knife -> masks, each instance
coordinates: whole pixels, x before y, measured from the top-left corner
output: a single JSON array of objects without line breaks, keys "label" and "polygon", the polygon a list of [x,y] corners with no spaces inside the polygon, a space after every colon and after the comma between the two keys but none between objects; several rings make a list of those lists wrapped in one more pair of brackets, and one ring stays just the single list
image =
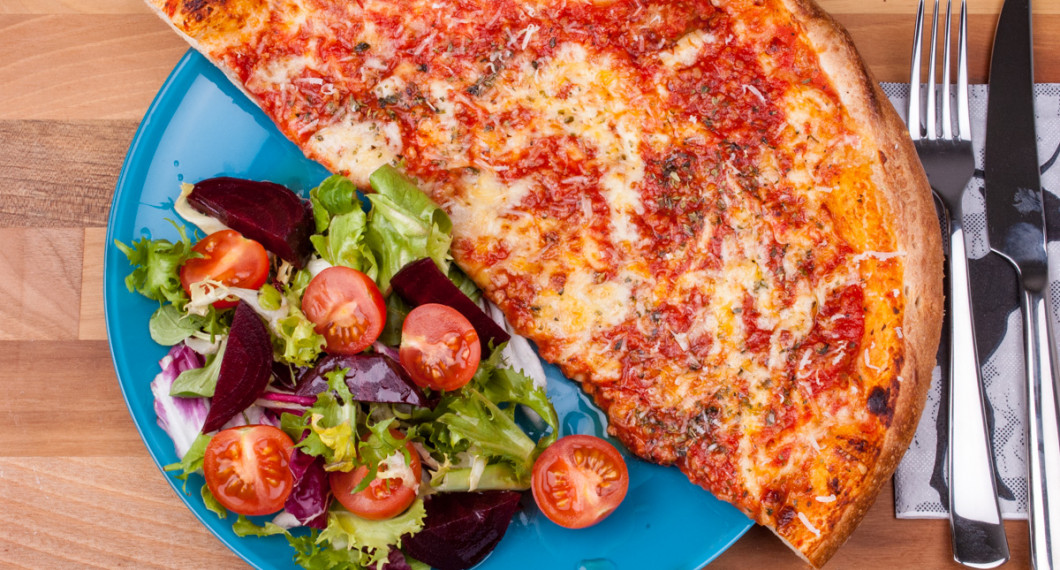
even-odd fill
[{"label": "knife", "polygon": [[1045,295],[1048,281],[1043,195],[1040,184],[1033,96],[1033,62],[1030,0],[1005,0],[997,26],[990,68],[985,151],[985,198],[989,241],[992,250],[1009,260],[1017,269],[1023,323],[1028,409],[1028,482],[1032,564],[1038,570],[1058,568],[1058,550],[1060,546],[1060,437],[1058,433],[1057,364],[1054,337]]}]

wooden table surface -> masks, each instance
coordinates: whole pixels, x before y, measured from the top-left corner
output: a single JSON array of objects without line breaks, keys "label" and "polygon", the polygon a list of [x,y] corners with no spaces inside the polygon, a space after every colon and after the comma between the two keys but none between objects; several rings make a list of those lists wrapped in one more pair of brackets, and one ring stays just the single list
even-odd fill
[{"label": "wooden table surface", "polygon": [[[0,566],[35,568],[103,567],[236,568],[246,566],[202,527],[179,500],[151,460],[130,419],[114,373],[103,324],[102,265],[106,219],[120,166],[137,125],[159,87],[187,46],[138,0],[0,0],[0,395]],[[889,486],[828,568],[953,568],[946,521],[896,521]],[[820,0],[845,26],[880,81],[905,81],[916,0]],[[769,532],[755,527],[711,566],[716,568],[803,567]],[[1035,1],[1037,80],[1060,83],[1060,0]],[[1002,0],[970,1],[970,74],[973,82],[985,82],[991,37]],[[1013,557],[1008,567],[1028,568],[1027,524],[1011,521],[1007,526]]]}]

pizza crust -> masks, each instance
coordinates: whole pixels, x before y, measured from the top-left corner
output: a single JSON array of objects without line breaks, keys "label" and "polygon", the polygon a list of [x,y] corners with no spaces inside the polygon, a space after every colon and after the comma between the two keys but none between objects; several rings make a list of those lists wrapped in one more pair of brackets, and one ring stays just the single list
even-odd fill
[{"label": "pizza crust", "polygon": [[792,549],[815,568],[823,565],[848,538],[874,503],[881,487],[889,480],[911,441],[921,416],[936,360],[943,313],[943,248],[930,186],[904,124],[857,53],[849,34],[812,0],[784,0],[785,5],[804,28],[811,43],[816,47],[822,68],[831,80],[847,110],[859,124],[867,127],[886,168],[876,167],[877,187],[891,207],[895,209],[897,249],[904,252],[904,295],[906,300],[903,325],[904,357],[899,374],[902,379],[891,422],[877,460],[864,479],[860,492],[836,525],[812,551],[804,554]]}]

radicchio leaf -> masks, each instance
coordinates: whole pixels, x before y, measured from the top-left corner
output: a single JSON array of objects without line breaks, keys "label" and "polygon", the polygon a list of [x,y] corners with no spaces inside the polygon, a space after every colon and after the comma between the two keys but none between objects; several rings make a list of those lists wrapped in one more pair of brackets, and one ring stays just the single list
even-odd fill
[{"label": "radicchio leaf", "polygon": [[206,398],[198,397],[185,398],[170,396],[170,389],[174,381],[183,371],[203,367],[203,357],[180,342],[171,348],[168,353],[159,363],[162,370],[151,383],[151,390],[154,396],[154,406],[158,424],[172,439],[178,457],[183,458],[198,435],[208,413],[209,403]]},{"label": "radicchio leaf", "polygon": [[324,457],[309,455],[296,448],[292,454],[289,465],[295,480],[294,487],[285,504],[285,510],[297,519],[299,523],[306,526],[323,530],[327,524],[327,510],[330,497],[329,490],[328,476],[324,468]]},{"label": "radicchio leaf", "polygon": [[296,394],[305,396],[318,394],[328,388],[326,374],[339,369],[348,368],[345,380],[355,401],[386,403],[405,403],[421,407],[432,407],[436,402],[428,399],[420,388],[413,383],[401,365],[390,358],[381,354],[359,354],[357,355],[328,355],[321,359],[316,366],[300,379]]},{"label": "radicchio leaf", "polygon": [[392,546],[387,559],[379,570],[412,570],[412,569],[401,550]]}]

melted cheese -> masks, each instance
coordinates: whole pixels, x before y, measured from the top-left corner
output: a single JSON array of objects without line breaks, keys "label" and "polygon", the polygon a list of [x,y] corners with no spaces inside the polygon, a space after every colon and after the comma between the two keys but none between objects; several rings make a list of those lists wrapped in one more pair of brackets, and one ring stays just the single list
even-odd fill
[{"label": "melted cheese", "polygon": [[397,125],[391,122],[342,122],[317,130],[305,145],[307,153],[311,156],[325,157],[356,184],[361,187],[367,187],[370,174],[380,166],[394,162],[402,150],[402,140]]}]

